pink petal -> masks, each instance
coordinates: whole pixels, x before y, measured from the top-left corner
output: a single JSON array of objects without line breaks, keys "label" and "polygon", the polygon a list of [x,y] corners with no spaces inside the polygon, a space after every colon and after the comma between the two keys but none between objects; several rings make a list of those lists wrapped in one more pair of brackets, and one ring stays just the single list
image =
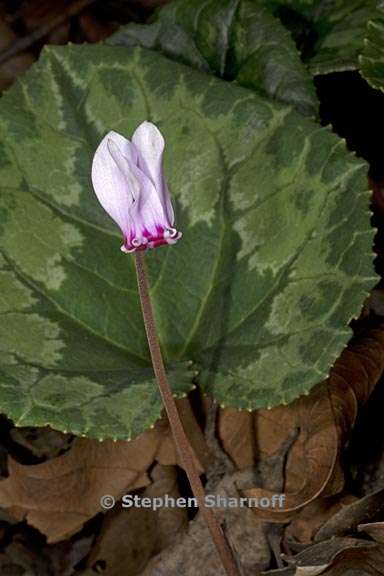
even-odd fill
[{"label": "pink petal", "polygon": [[165,181],[162,165],[163,155],[165,144],[163,136],[156,126],[150,122],[145,121],[136,129],[132,137],[132,141],[136,148],[139,154],[138,163],[139,168],[149,177],[154,185],[164,209],[164,213],[168,221],[168,226],[173,226],[174,220],[174,213],[170,198],[169,191]]},{"label": "pink petal", "polygon": [[136,165],[130,161],[128,157],[125,157],[114,140],[107,138],[107,147],[111,157],[115,163],[115,169],[119,170],[123,175],[125,179],[125,185],[128,193],[129,201],[127,206],[128,210],[134,202],[138,200],[140,193],[140,180],[133,174],[132,168],[137,169]]},{"label": "pink petal", "polygon": [[152,235],[156,235],[159,229],[167,228],[167,221],[165,221],[163,207],[160,199],[152,182],[146,174],[135,165],[129,163],[129,168],[134,178],[140,183],[140,193],[134,203],[130,206],[129,211],[132,221],[136,230],[136,237],[142,237],[147,232]]},{"label": "pink petal", "polygon": [[181,235],[172,225],[174,220],[173,212],[168,190],[166,186],[161,164],[164,147],[164,140],[161,134],[153,124],[145,122],[134,132],[138,146],[112,130],[102,140],[95,153],[92,166],[92,181],[98,200],[106,211],[120,227],[124,237],[124,242],[121,249],[126,252],[146,249],[177,242]]},{"label": "pink petal", "polygon": [[129,140],[115,131],[110,131],[107,135],[108,139],[113,141],[117,146],[120,150],[123,156],[129,160],[134,164],[137,165],[138,161],[138,155],[137,150],[134,144]]},{"label": "pink petal", "polygon": [[[96,151],[93,159],[91,176],[93,185],[97,198],[105,210],[119,226],[123,233],[130,228],[130,219],[128,207],[132,204],[134,195],[139,189],[139,183],[136,182],[131,190],[128,189],[126,174],[117,165],[112,155],[110,150],[121,146],[128,157],[134,158],[135,152],[130,142],[126,139],[114,132],[110,132],[103,138]],[[118,154],[115,149],[114,157]],[[135,182],[132,176],[131,183]]]}]

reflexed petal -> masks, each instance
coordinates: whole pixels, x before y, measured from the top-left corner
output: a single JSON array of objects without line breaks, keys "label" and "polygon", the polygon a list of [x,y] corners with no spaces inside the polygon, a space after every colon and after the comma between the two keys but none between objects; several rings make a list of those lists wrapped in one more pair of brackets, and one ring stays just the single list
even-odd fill
[{"label": "reflexed petal", "polygon": [[[93,159],[92,168],[92,182],[97,197],[100,203],[108,214],[113,218],[124,234],[130,229],[130,219],[128,207],[132,204],[133,196],[128,189],[126,175],[117,167],[116,163],[111,154],[108,143],[112,139],[116,143],[116,133],[110,132],[103,138],[96,151]],[[128,153],[131,151],[127,147]]]},{"label": "reflexed petal", "polygon": [[126,236],[122,250],[126,252],[132,252],[138,250],[144,250],[148,248],[154,248],[162,245],[173,244],[181,237],[181,233],[173,228],[169,227],[168,222],[165,218],[163,208],[159,197],[151,180],[136,166],[130,164],[130,169],[140,183],[140,193],[136,202],[134,202],[130,208],[131,222],[131,233]]},{"label": "reflexed petal", "polygon": [[138,154],[135,145],[126,138],[118,133],[114,131],[110,131],[107,135],[108,139],[113,141],[117,146],[121,152],[123,156],[129,160],[134,164],[137,165],[138,161]]},{"label": "reflexed petal", "polygon": [[140,183],[140,193],[136,201],[130,206],[129,211],[136,230],[136,235],[140,236],[144,235],[144,231],[148,231],[152,235],[156,235],[158,230],[166,228],[168,223],[164,218],[164,213],[161,201],[151,180],[136,166],[130,164],[129,168],[133,176]]},{"label": "reflexed petal", "polygon": [[140,181],[134,174],[132,167],[137,171],[137,167],[127,157],[123,156],[122,152],[114,141],[108,138],[107,145],[108,150],[116,165],[116,169],[120,171],[125,178],[127,191],[129,198],[129,203],[128,208],[136,201],[138,200],[140,193]]},{"label": "reflexed petal", "polygon": [[132,137],[132,141],[136,148],[139,154],[138,163],[139,168],[149,176],[153,183],[160,198],[169,227],[174,224],[174,214],[167,185],[166,186],[162,165],[163,153],[165,145],[164,139],[161,133],[154,124],[145,121],[136,129]]}]

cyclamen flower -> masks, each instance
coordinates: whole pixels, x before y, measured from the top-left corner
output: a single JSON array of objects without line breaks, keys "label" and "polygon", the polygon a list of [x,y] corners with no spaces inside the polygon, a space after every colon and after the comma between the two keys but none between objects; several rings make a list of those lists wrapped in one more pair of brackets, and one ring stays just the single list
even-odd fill
[{"label": "cyclamen flower", "polygon": [[114,131],[109,132],[100,143],[94,155],[92,166],[92,182],[97,198],[105,210],[117,224],[123,233],[124,242],[120,249],[124,252],[132,252],[167,244],[173,244],[183,235],[174,228],[174,214],[162,167],[162,160],[165,144],[163,136],[156,126],[149,122],[142,122],[135,131],[131,141]]}]

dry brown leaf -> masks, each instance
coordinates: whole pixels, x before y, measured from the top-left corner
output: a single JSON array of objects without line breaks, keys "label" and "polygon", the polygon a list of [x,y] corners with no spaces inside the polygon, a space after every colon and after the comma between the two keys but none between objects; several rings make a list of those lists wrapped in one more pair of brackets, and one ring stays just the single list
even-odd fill
[{"label": "dry brown leaf", "polygon": [[[361,546],[343,549],[332,559],[330,564],[312,564],[308,557],[309,564],[305,564],[305,559],[300,559],[300,554],[295,557],[301,564],[296,566],[292,565],[282,569],[263,572],[258,576],[316,576],[321,574],[323,576],[382,576],[384,573],[384,555],[383,548],[372,543],[367,542]],[[324,546],[329,547],[332,542],[327,542]],[[309,554],[312,549],[308,549]]]},{"label": "dry brown leaf", "polygon": [[380,576],[384,575],[384,546],[373,545],[362,549],[348,549],[341,552],[334,561],[333,565],[324,573],[324,576]]},{"label": "dry brown leaf", "polygon": [[[337,431],[334,421],[332,406],[329,400],[327,384],[321,384],[316,387],[309,396],[301,398],[286,408],[291,417],[291,426],[285,430],[285,436],[289,430],[300,428],[299,436],[288,454],[286,470],[286,483],[283,489],[286,495],[284,509],[277,508],[266,511],[256,510],[256,513],[266,518],[278,516],[285,520],[289,517],[287,513],[292,512],[309,503],[319,495],[330,480],[335,466],[338,450],[338,438]],[[261,488],[251,488],[243,491],[246,496],[259,498],[272,496],[272,491]],[[270,422],[275,416],[272,410],[267,417]],[[260,433],[257,438],[262,439]],[[263,418],[263,413],[258,417]]]},{"label": "dry brown leaf", "polygon": [[[261,409],[254,414],[257,445],[261,459],[273,453],[292,429],[299,428],[300,434],[288,455],[285,473],[285,486],[286,500],[284,510],[277,508],[266,511],[256,510],[256,514],[261,514],[265,518],[284,521],[290,518],[291,514],[308,504],[321,494],[329,496],[340,492],[343,487],[342,471],[338,461],[339,448],[348,436],[355,422],[359,405],[363,405],[369,397],[384,369],[384,328],[372,330],[344,351],[331,370],[329,379],[315,387],[309,395],[300,398],[288,406],[280,406],[269,411]],[[243,492],[249,497],[271,497],[272,491],[259,488],[253,488]]]},{"label": "dry brown leaf", "polygon": [[353,502],[357,501],[357,497],[350,494],[345,494],[340,497],[332,497],[320,498],[315,500],[306,506],[296,514],[285,530],[285,538],[292,541],[307,544],[311,543],[315,535],[324,523],[329,519],[343,507]]},{"label": "dry brown leaf", "polygon": [[185,431],[192,446],[197,459],[196,464],[200,472],[205,472],[210,460],[210,455],[206,440],[201,428],[198,423],[192,409],[191,404],[188,398],[183,398],[176,401],[177,406]]},{"label": "dry brown leaf", "polygon": [[[151,557],[174,541],[175,537],[185,529],[188,521],[187,516],[187,510],[182,508],[165,508],[154,511],[146,508],[133,508],[129,509],[117,509],[106,514],[103,524],[102,531],[87,563],[89,568],[86,574],[92,574],[92,567],[103,566],[103,576],[120,576],[125,573],[134,576],[145,567]],[[176,498],[180,496],[177,484],[177,473],[175,467],[157,465],[151,474],[152,484],[148,486],[141,496],[153,498],[167,494],[172,497]]]},{"label": "dry brown leaf", "polygon": [[180,465],[179,457],[177,453],[176,448],[171,431],[168,428],[164,433],[162,442],[159,448],[156,459],[161,465],[168,466],[176,464]]},{"label": "dry brown leaf", "polygon": [[367,533],[373,539],[380,544],[384,544],[384,522],[372,522],[374,523],[363,524],[359,524],[357,528],[360,533],[362,531]]},{"label": "dry brown leaf", "polygon": [[108,494],[117,499],[124,493],[139,487],[146,486],[149,482],[146,471],[153,461],[161,443],[162,436],[157,428],[144,433],[131,442],[100,441],[80,438],[74,440],[71,449],[64,454],[37,465],[23,465],[10,458],[8,463],[9,477],[0,482],[0,505],[20,520],[25,518],[29,524],[37,528],[47,536],[49,542],[56,542],[71,535],[80,529],[85,521],[92,517],[101,510],[100,501],[101,496]]},{"label": "dry brown leaf", "polygon": [[[37,528],[48,537],[48,542],[56,542],[71,535],[81,528],[82,524],[101,510],[100,503],[101,496],[107,494],[118,500],[123,493],[148,485],[149,480],[145,472],[155,459],[160,463],[166,465],[181,465],[167,421],[163,419],[158,422],[153,430],[149,430],[131,442],[120,441],[116,442],[108,441],[100,442],[88,439],[75,439],[70,449],[65,454],[36,465],[22,465],[9,456],[8,463],[9,477],[0,482],[0,505],[18,520],[26,519],[29,524]],[[185,429],[190,439],[196,455],[195,465],[202,474],[210,457],[204,436],[193,414],[189,400],[185,398],[177,401]]]},{"label": "dry brown leaf", "polygon": [[[183,423],[183,426],[193,448],[195,456],[195,464],[199,472],[202,473],[206,470],[210,459],[210,455],[204,435],[193,413],[190,402],[188,398],[183,398],[176,401],[178,410]],[[169,427],[164,421],[160,421],[157,425],[162,427],[162,441],[155,459],[162,465],[178,465],[183,468],[182,463],[178,454],[176,448],[172,433]]]},{"label": "dry brown leaf", "polygon": [[[159,420],[154,429],[146,432],[131,442],[97,441],[83,438],[74,440],[71,448],[64,454],[37,465],[22,465],[9,456],[8,463],[9,477],[0,482],[0,505],[17,520],[26,519],[29,524],[37,528],[47,536],[49,542],[56,542],[71,535],[81,528],[82,524],[101,510],[100,503],[101,496],[107,494],[118,500],[123,493],[148,485],[149,481],[146,471],[155,459],[160,463],[166,465],[180,464],[170,429],[166,420]],[[194,416],[188,398],[178,400],[178,406],[185,429],[190,439],[196,455],[195,464],[202,474],[209,459],[209,455],[204,436]]]},{"label": "dry brown leaf", "polygon": [[328,539],[334,536],[343,536],[357,529],[358,525],[375,519],[378,515],[384,511],[384,488],[374,493],[366,496],[348,505],[344,506],[325,523],[315,535],[315,541],[320,541]]},{"label": "dry brown leaf", "polygon": [[366,541],[362,541],[354,538],[335,538],[321,543],[314,544],[306,548],[294,556],[283,556],[286,561],[291,565],[295,566],[298,573],[302,572],[303,576],[308,574],[315,576],[323,572],[332,564],[339,554],[345,550],[356,548],[360,550],[367,547],[372,547],[372,543]]},{"label": "dry brown leaf", "polygon": [[224,408],[219,411],[218,418],[218,427],[217,432],[225,451],[230,457],[238,469],[246,468],[254,465],[255,459],[255,434],[254,430],[253,417],[252,413],[231,408]]},{"label": "dry brown leaf", "polygon": [[[319,575],[330,576],[346,576],[347,574],[353,576],[378,576],[384,574],[384,547],[378,545],[372,542],[349,538],[334,538],[324,542],[313,545],[293,557],[284,557],[290,564],[295,567],[295,571],[290,573],[294,576],[315,576]],[[284,576],[284,571],[282,571],[280,576]]]}]

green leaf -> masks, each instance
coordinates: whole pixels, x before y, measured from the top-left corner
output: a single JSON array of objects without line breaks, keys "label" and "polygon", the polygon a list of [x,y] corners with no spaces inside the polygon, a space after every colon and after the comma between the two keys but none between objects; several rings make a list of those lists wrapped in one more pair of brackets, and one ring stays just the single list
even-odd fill
[{"label": "green leaf", "polygon": [[363,48],[367,22],[376,15],[376,0],[317,0],[311,10],[306,10],[305,15],[311,23],[317,35],[317,40],[313,48],[313,55],[309,61],[309,69],[315,75],[359,69],[358,57]]},{"label": "green leaf", "polygon": [[252,0],[175,0],[159,10],[156,20],[150,25],[130,24],[124,27],[108,40],[108,44],[132,46],[138,44],[144,47],[159,51],[168,57],[228,80],[233,81],[282,102],[291,104],[300,112],[306,115],[317,116],[318,103],[314,86],[311,77],[302,63],[298,52],[290,34],[261,2]]},{"label": "green leaf", "polygon": [[113,129],[129,137],[138,124],[148,118],[157,124],[167,139],[165,170],[175,205],[177,226],[184,236],[175,246],[150,251],[146,254],[154,309],[165,358],[176,395],[189,391],[196,364],[200,371],[198,381],[205,391],[214,394],[221,403],[249,409],[292,400],[321,380],[350,337],[349,320],[359,313],[363,301],[376,279],[373,272],[365,163],[349,154],[342,139],[286,106],[262,98],[254,92],[181,65],[149,50],[99,46],[45,47],[41,59],[0,100],[1,263],[0,408],[20,425],[51,425],[55,428],[98,437],[127,438],[147,428],[160,414],[161,404],[152,373],[136,287],[133,258],[120,252],[120,234],[97,202],[90,181],[90,165],[95,148],[107,131]]},{"label": "green leaf", "polygon": [[314,5],[319,0],[265,0],[265,4],[271,8],[269,9],[275,10],[277,7],[284,6],[288,7],[295,11],[306,10]]},{"label": "green leaf", "polygon": [[360,67],[360,71],[362,75],[369,83],[373,87],[384,91],[384,2],[380,1],[377,7],[377,17],[372,20],[368,21],[363,51],[359,59]]}]

